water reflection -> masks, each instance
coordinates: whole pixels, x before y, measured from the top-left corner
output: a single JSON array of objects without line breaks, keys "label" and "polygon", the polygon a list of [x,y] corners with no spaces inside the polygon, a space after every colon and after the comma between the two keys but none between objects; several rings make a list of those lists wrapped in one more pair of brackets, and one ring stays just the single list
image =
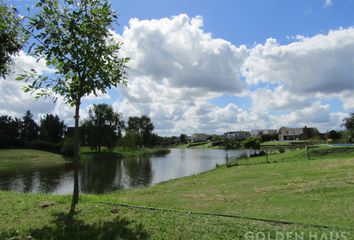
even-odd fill
[{"label": "water reflection", "polygon": [[[216,164],[224,164],[226,152],[222,150],[200,149],[172,149],[170,154],[162,156],[141,156],[133,158],[118,158],[96,157],[89,161],[81,163],[79,171],[79,183],[81,192],[98,194],[123,189],[147,186],[171,179],[178,178],[195,174],[215,168]],[[38,192],[60,194],[71,194],[73,185],[73,176],[72,165],[69,163],[64,165],[21,172],[16,171],[12,172],[1,173],[0,178],[0,189],[24,192]],[[240,156],[245,151],[228,151],[227,153],[230,158]]]}]

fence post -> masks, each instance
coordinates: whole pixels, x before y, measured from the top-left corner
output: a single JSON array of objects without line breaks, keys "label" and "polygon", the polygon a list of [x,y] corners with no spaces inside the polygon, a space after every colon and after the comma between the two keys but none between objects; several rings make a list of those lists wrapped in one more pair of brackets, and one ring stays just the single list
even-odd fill
[{"label": "fence post", "polygon": [[266,146],[265,150],[266,148],[266,161],[268,164],[268,148]]}]

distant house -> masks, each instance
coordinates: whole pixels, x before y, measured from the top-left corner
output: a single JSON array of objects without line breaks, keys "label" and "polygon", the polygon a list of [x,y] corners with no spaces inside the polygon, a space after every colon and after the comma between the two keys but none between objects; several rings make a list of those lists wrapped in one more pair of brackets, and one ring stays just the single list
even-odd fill
[{"label": "distant house", "polygon": [[194,133],[196,134],[192,134],[191,138],[191,142],[202,142],[207,141],[207,140],[209,136],[207,134],[201,133]]},{"label": "distant house", "polygon": [[300,128],[295,128],[281,127],[279,130],[278,135],[279,141],[283,141],[300,140],[305,140],[310,138],[314,136],[316,133],[317,132],[315,128],[309,128],[305,126],[306,127]]},{"label": "distant house", "polygon": [[252,130],[250,134],[251,134],[251,137],[257,137],[263,135],[271,135],[278,134],[278,131],[274,129],[260,129],[258,130]]},{"label": "distant house", "polygon": [[231,131],[233,132],[228,132],[224,133],[224,137],[227,139],[239,140],[243,140],[251,136],[250,132],[248,131]]}]

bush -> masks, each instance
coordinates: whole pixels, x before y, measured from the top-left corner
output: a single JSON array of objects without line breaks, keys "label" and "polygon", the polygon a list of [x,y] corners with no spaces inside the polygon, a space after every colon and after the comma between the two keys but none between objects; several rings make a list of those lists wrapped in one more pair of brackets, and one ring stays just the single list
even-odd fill
[{"label": "bush", "polygon": [[29,143],[28,146],[29,148],[39,150],[51,152],[60,154],[61,152],[61,145],[60,143],[56,143],[46,142],[41,140],[37,140]]},{"label": "bush", "polygon": [[224,142],[222,141],[214,141],[216,142],[212,142],[211,145],[212,146],[220,146],[224,144]]},{"label": "bush", "polygon": [[75,146],[74,140],[73,139],[69,137],[65,137],[63,141],[63,143],[61,147],[61,152],[63,155],[70,156],[74,156]]},{"label": "bush", "polygon": [[160,149],[156,149],[154,153],[156,155],[164,155],[170,153],[170,150],[166,148],[158,148]]},{"label": "bush", "polygon": [[285,149],[284,148],[280,148],[278,149],[279,153],[284,153],[285,151]]},{"label": "bush", "polygon": [[190,147],[203,145],[207,143],[208,142],[192,142],[194,143],[189,143],[187,147]]}]

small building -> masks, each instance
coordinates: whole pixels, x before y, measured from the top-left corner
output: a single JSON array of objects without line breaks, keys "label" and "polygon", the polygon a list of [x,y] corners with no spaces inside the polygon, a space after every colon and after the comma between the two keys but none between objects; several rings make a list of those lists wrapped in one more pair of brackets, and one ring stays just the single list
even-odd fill
[{"label": "small building", "polygon": [[228,132],[224,133],[224,137],[227,139],[238,140],[243,140],[251,136],[250,132],[248,131],[231,131],[233,132]]},{"label": "small building", "polygon": [[314,136],[316,133],[317,132],[315,128],[309,128],[305,126],[306,127],[300,128],[296,128],[280,127],[278,135],[279,141],[284,141],[301,140],[305,140],[310,138]]},{"label": "small building", "polygon": [[207,134],[201,133],[194,133],[196,134],[192,134],[191,138],[191,142],[202,142],[207,141],[207,140],[209,136]]},{"label": "small building", "polygon": [[257,137],[263,135],[271,135],[278,134],[278,131],[274,129],[260,129],[258,130],[251,130],[251,137]]}]

